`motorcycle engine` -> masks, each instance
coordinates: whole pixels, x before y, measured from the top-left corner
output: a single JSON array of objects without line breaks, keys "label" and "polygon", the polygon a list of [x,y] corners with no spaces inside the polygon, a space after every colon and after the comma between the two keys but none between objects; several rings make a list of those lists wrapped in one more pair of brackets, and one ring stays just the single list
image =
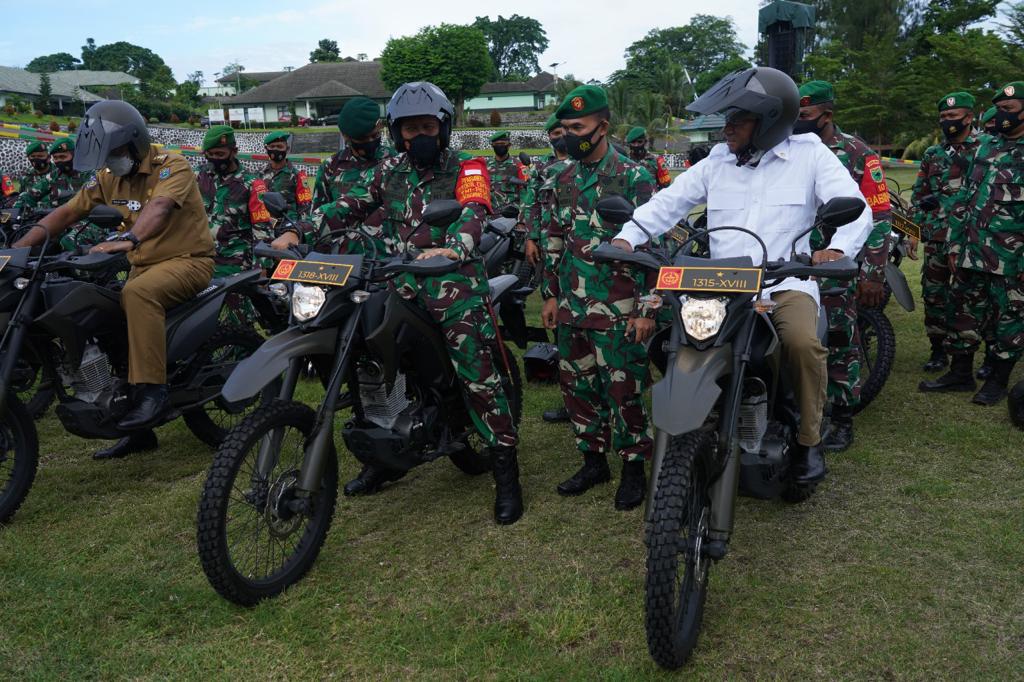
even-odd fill
[{"label": "motorcycle engine", "polygon": [[89,343],[84,350],[81,363],[77,370],[70,376],[64,375],[65,384],[70,386],[76,398],[85,402],[94,403],[99,402],[100,397],[113,386],[114,381],[108,356],[95,343]]},{"label": "motorcycle engine", "polygon": [[360,400],[365,418],[369,421],[385,429],[393,429],[400,416],[409,407],[410,402],[406,394],[406,379],[404,374],[398,373],[390,390],[384,381],[383,368],[374,360],[365,360],[358,365],[356,372],[359,389]]}]

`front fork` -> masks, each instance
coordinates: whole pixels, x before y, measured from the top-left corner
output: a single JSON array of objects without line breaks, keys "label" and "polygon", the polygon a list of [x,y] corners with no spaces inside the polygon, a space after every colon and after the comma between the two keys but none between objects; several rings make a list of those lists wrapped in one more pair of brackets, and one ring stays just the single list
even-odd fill
[{"label": "front fork", "polygon": [[34,277],[29,283],[28,288],[14,312],[0,342],[0,352],[2,352],[2,361],[0,361],[0,415],[5,415],[14,372],[30,325],[33,319],[33,315],[36,304],[41,294],[42,280]]}]

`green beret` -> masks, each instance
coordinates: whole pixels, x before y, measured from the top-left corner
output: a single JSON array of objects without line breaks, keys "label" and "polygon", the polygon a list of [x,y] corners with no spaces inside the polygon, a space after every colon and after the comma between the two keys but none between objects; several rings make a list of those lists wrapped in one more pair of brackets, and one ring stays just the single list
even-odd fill
[{"label": "green beret", "polygon": [[962,91],[959,91],[950,93],[943,97],[938,102],[938,110],[941,112],[951,109],[964,108],[973,109],[975,105],[975,98],[969,93]]},{"label": "green beret", "polygon": [[235,141],[234,130],[231,126],[225,125],[214,125],[206,133],[203,139],[202,146],[202,151],[207,151],[214,148],[222,146],[235,146]]},{"label": "green beret", "polygon": [[56,153],[67,152],[73,152],[75,147],[74,142],[74,138],[69,137],[56,140],[51,144],[48,151],[51,155]]},{"label": "green beret", "polygon": [[982,115],[980,119],[983,125],[988,122],[994,118],[997,110],[994,106],[986,110]]},{"label": "green beret", "polygon": [[630,129],[626,136],[625,141],[628,145],[629,144],[638,139],[647,136],[647,132],[645,128],[637,126]]},{"label": "green beret", "polygon": [[26,148],[25,152],[26,156],[33,154],[33,153],[42,151],[45,152],[47,151],[47,147],[41,141],[35,140],[37,141],[30,142]]},{"label": "green beret", "polygon": [[607,95],[603,88],[593,85],[581,85],[569,92],[555,113],[560,119],[575,119],[596,113],[609,107]]},{"label": "green beret", "polygon": [[992,99],[993,103],[1008,99],[1024,99],[1024,81],[1014,81],[1004,86]]},{"label": "green beret", "polygon": [[510,138],[509,131],[505,130],[499,130],[492,134],[489,139],[492,143],[503,139],[509,142]]},{"label": "green beret", "polygon": [[376,126],[380,118],[380,110],[377,103],[367,97],[357,97],[348,101],[341,110],[338,116],[338,126],[341,132],[349,137],[360,138],[368,136]]},{"label": "green beret", "polygon": [[265,146],[277,141],[285,141],[287,144],[290,140],[291,134],[282,130],[270,132],[263,140]]},{"label": "green beret", "polygon": [[819,80],[807,81],[799,87],[800,107],[811,106],[835,101],[835,95],[833,85],[827,82]]},{"label": "green beret", "polygon": [[552,113],[547,120],[545,124],[545,131],[550,133],[554,129],[561,127],[561,123],[559,119],[556,114]]}]

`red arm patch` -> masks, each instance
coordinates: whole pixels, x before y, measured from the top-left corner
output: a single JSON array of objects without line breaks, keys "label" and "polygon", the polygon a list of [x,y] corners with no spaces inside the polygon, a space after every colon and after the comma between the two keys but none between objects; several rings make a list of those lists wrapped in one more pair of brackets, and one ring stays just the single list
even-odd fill
[{"label": "red arm patch", "polygon": [[658,185],[663,188],[671,184],[671,175],[662,156],[656,156],[657,174],[656,180]]},{"label": "red arm patch", "polygon": [[880,160],[876,155],[866,156],[864,171],[860,187],[861,192],[874,213],[890,211],[891,207],[888,189]]},{"label": "red arm patch", "polygon": [[269,223],[271,219],[269,212],[262,200],[262,196],[267,190],[265,182],[261,179],[254,180],[250,189],[249,207],[251,223]]},{"label": "red arm patch", "polygon": [[486,161],[480,158],[462,161],[455,189],[456,199],[464,206],[470,203],[478,203],[486,207],[489,213],[492,209],[490,185],[491,184],[489,172],[486,165]]},{"label": "red arm patch", "polygon": [[312,200],[312,193],[307,184],[307,177],[303,171],[299,170],[297,174],[296,183],[296,202],[301,205],[309,204]]},{"label": "red arm patch", "polygon": [[15,191],[13,182],[8,175],[3,175],[0,179],[0,194],[5,197],[14,194]]}]

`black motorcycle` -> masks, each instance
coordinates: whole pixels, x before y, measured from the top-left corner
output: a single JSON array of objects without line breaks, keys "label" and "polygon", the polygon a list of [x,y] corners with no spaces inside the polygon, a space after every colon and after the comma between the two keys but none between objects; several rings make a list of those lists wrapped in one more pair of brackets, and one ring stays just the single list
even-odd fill
[{"label": "black motorcycle", "polygon": [[[285,374],[278,400],[257,410],[229,433],[218,452],[205,482],[197,516],[198,550],[204,571],[215,590],[230,601],[247,606],[278,594],[305,576],[318,555],[334,513],[339,479],[333,427],[336,412],[351,404],[352,414],[341,433],[348,450],[362,463],[402,472],[446,456],[466,474],[478,475],[490,470],[465,402],[462,384],[453,369],[441,331],[425,311],[396,295],[386,283],[401,272],[433,277],[454,271],[460,264],[441,257],[413,261],[410,256],[382,259],[362,232],[341,231],[350,239],[362,240],[369,254],[333,254],[327,241],[341,235],[329,235],[311,250],[303,245],[290,253],[257,246],[256,254],[280,261],[272,277],[290,286],[291,326],[267,341],[252,357],[240,363],[223,388],[223,397],[230,402],[250,401],[270,379]],[[326,393],[317,411],[292,399],[298,376],[308,357],[321,369]],[[500,341],[492,350],[501,368],[502,382],[517,424],[521,409],[521,381],[514,357]],[[463,212],[459,202],[437,201],[425,208],[422,225],[447,226]],[[499,301],[516,282],[512,275],[491,279],[491,301]],[[263,197],[272,214],[279,209],[270,192]]]},{"label": "black motorcycle", "polygon": [[[120,303],[120,281],[115,274],[124,270],[124,254],[29,256],[29,249],[0,251],[5,267],[0,272],[0,310],[11,309],[0,345],[0,416],[16,418],[25,413],[23,404],[12,395],[24,366],[41,368],[43,376],[56,378],[57,417],[68,432],[87,439],[116,439],[128,435],[116,425],[132,405],[127,375],[128,353],[126,318]],[[260,401],[262,390],[246,401],[226,402],[219,391],[238,362],[256,350],[264,339],[250,329],[219,324],[221,304],[229,293],[243,290],[260,277],[256,270],[214,281],[194,299],[166,311],[169,406],[157,426],[182,416],[190,431],[211,447],[219,445],[230,428]],[[0,492],[0,522],[11,515],[28,493],[32,477],[22,476]],[[102,206],[93,210],[88,220],[111,229],[122,222],[118,209]],[[40,251],[46,255],[49,236]]]},{"label": "black motorcycle", "polygon": [[[667,259],[659,250],[628,253],[606,243],[593,251],[595,260],[623,262],[658,272],[658,288],[673,312],[673,325],[650,342],[664,351],[663,379],[652,388],[653,421],[656,428],[646,512],[647,575],[646,580],[646,626],[649,651],[659,666],[672,669],[683,666],[697,643],[708,589],[711,563],[725,558],[733,528],[737,491],[763,499],[781,497],[794,503],[811,497],[817,484],[799,484],[790,476],[790,453],[797,445],[799,414],[785,375],[781,372],[780,343],[770,316],[772,303],[759,298],[765,288],[788,277],[850,279],[858,274],[857,264],[848,258],[815,266],[808,255],[795,253],[795,244],[809,229],[793,241],[790,261],[768,262],[765,244],[754,232],[742,228],[722,227],[705,230],[704,235],[726,230],[743,232],[759,242],[764,256],[758,267],[750,257],[700,258],[688,255],[689,238]],[[825,226],[839,226],[855,220],[864,210],[863,199],[837,197],[820,208],[817,219]],[[623,197],[607,197],[598,202],[598,213],[608,222],[621,224],[632,218],[632,206]]]}]

